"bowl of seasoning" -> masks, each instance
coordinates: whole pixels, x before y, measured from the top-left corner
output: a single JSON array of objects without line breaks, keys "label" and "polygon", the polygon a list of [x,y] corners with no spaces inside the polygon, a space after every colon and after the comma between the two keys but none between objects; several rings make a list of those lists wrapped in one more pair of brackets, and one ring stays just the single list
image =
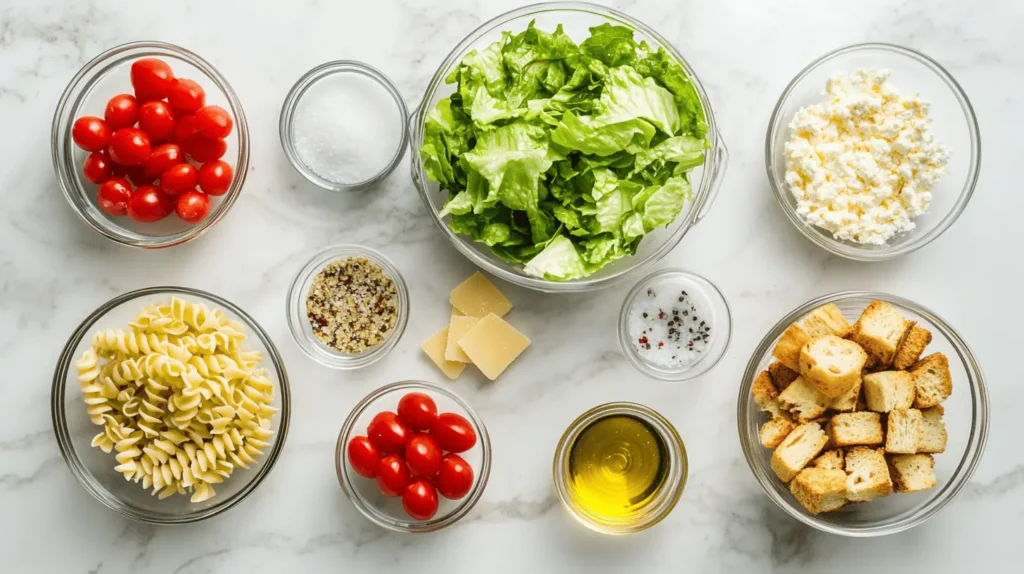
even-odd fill
[{"label": "bowl of seasoning", "polygon": [[324,250],[313,256],[297,275],[288,292],[287,312],[290,331],[299,347],[310,357],[326,366],[339,369],[354,369],[364,367],[379,360],[395,347],[405,329],[408,317],[409,299],[406,283],[393,263],[382,254],[372,249],[356,245],[339,245]]},{"label": "bowl of seasoning", "polygon": [[631,403],[608,403],[588,410],[570,424],[557,445],[553,465],[553,476],[556,493],[566,510],[581,524],[600,533],[618,535],[639,532],[657,524],[672,511],[684,491],[688,470],[687,454],[682,440],[671,423],[660,414],[642,405]]},{"label": "bowl of seasoning", "polygon": [[625,298],[619,317],[618,337],[623,353],[632,365],[647,376],[666,381],[686,381],[705,373],[715,366],[726,352],[731,336],[731,315],[727,302],[719,289],[707,279],[699,275],[680,269],[668,269],[651,274],[637,283]]}]

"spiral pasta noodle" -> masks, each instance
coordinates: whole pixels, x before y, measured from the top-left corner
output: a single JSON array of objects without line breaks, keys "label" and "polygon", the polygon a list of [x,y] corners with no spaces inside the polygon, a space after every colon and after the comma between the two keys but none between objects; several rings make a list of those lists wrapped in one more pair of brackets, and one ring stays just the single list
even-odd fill
[{"label": "spiral pasta noodle", "polygon": [[245,349],[245,326],[227,318],[222,311],[175,297],[167,304],[146,305],[129,324],[129,329],[107,329],[95,333],[90,347],[74,365],[89,418],[103,430],[93,438],[91,445],[115,456],[115,471],[161,498],[190,493],[192,503],[202,502],[215,496],[215,485],[229,478],[236,468],[248,469],[271,443],[274,387],[266,369],[260,368],[262,353]]}]

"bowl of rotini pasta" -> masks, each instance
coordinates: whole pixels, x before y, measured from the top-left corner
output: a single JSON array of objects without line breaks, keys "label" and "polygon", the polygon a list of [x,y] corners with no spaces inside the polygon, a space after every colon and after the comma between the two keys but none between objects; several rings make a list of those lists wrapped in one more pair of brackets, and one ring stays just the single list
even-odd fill
[{"label": "bowl of rotini pasta", "polygon": [[290,403],[288,377],[274,343],[254,319],[236,305],[207,292],[181,287],[154,287],[129,292],[104,303],[76,328],[61,353],[54,375],[51,404],[54,429],[63,458],[84,488],[104,505],[134,520],[163,524],[186,523],[204,519],[226,511],[255,491],[272,469],[287,437]]}]

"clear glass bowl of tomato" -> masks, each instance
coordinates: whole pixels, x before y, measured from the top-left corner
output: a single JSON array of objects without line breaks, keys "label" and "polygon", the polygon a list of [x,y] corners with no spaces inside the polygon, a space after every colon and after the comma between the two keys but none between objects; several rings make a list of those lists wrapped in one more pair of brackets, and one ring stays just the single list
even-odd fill
[{"label": "clear glass bowl of tomato", "polygon": [[[249,134],[245,116],[238,97],[224,77],[208,62],[196,54],[178,46],[166,43],[145,41],[125,44],[109,49],[89,61],[70,81],[57,106],[53,120],[51,136],[53,164],[60,188],[77,215],[91,228],[107,238],[122,244],[142,248],[164,248],[187,242],[201,235],[224,217],[237,198],[244,183],[249,161]],[[184,221],[173,213],[157,222],[140,222],[126,216],[112,216],[101,209],[97,197],[100,185],[89,182],[82,170],[90,154],[76,145],[71,134],[75,121],[84,116],[104,117],[106,108],[111,99],[120,94],[133,94],[130,72],[133,63],[144,58],[156,58],[168,63],[176,77],[192,79],[205,93],[205,106],[219,106],[228,112],[234,124],[231,133],[223,140],[227,149],[221,158],[233,168],[233,177],[224,194],[209,197],[209,210],[206,216],[196,223]],[[133,187],[140,185],[133,181]]]},{"label": "clear glass bowl of tomato", "polygon": [[[481,419],[466,401],[446,388],[428,382],[411,380],[388,384],[369,394],[354,407],[340,431],[336,448],[336,470],[341,487],[358,511],[377,525],[394,531],[414,533],[435,531],[453,524],[468,514],[480,498],[488,481],[491,457],[491,447],[486,427]],[[446,498],[441,491],[437,494],[438,508],[432,517],[422,520],[411,517],[403,503],[403,496],[390,496],[384,493],[377,479],[364,476],[354,468],[348,452],[349,446],[353,439],[370,435],[371,424],[380,413],[395,413],[407,418],[400,405],[402,399],[411,393],[427,395],[436,406],[439,421],[450,423],[444,416],[451,413],[468,422],[476,438],[471,448],[456,454],[472,469],[472,477],[465,495],[457,499]],[[439,443],[447,444],[439,432],[454,430],[445,423],[425,433],[437,437]],[[430,479],[442,491],[440,474]],[[415,466],[412,457],[402,454],[402,458],[408,460],[410,468]],[[419,478],[413,471],[409,483]],[[396,441],[394,437],[385,436],[383,441]],[[407,428],[411,436],[419,433]],[[388,452],[378,453],[386,458]]]}]

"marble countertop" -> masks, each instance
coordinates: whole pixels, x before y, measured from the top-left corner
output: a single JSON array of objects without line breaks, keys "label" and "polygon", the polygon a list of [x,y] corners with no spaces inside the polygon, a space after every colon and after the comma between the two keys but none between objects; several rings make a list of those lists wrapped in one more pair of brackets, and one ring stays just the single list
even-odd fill
[{"label": "marble countertop", "polygon": [[[344,417],[358,399],[382,383],[409,378],[441,379],[417,345],[447,319],[447,290],[474,269],[429,222],[403,165],[375,192],[338,196],[310,186],[287,164],[276,135],[279,109],[288,88],[306,69],[330,59],[363,59],[389,74],[413,103],[449,49],[479,23],[519,4],[516,0],[215,2],[133,3],[93,0],[6,0],[0,6],[0,346],[4,395],[0,407],[0,551],[8,572],[364,572],[368,571],[565,572],[770,572],[863,571],[865,564],[891,571],[953,572],[1015,564],[1024,520],[1024,459],[1017,422],[1024,389],[1019,383],[1021,228],[1019,109],[1024,105],[1024,4],[1010,0],[936,0],[647,2],[620,0],[613,5],[656,27],[688,57],[706,85],[732,156],[723,189],[711,213],[658,267],[685,266],[713,279],[731,302],[736,326],[725,360],[710,373],[686,385],[669,385],[640,377],[620,354],[613,324],[627,284],[583,296],[539,295],[502,285],[517,304],[516,323],[535,340],[529,356],[496,384],[465,376],[451,386],[475,405],[488,423],[496,455],[487,492],[472,514],[455,527],[432,535],[402,536],[378,528],[360,516],[343,496],[333,470],[333,444]],[[879,289],[911,298],[941,312],[971,342],[991,383],[992,421],[987,453],[969,486],[953,504],[924,525],[900,535],[856,541],[817,533],[784,514],[764,496],[742,458],[733,414],[741,371],[761,335],[784,313],[814,296],[847,288]],[[101,302],[131,289],[169,283],[211,290],[249,310],[271,334],[284,356],[293,386],[292,428],[281,459],[261,489],[234,509],[203,523],[181,527],[157,527],[129,522],[91,499],[68,471],[55,443],[48,409],[53,362],[73,328]],[[864,265],[832,257],[809,242],[788,223],[770,194],[763,167],[764,131],[777,96],[800,67],[834,47],[872,39],[918,48],[947,66],[971,97],[981,125],[985,158],[978,192],[958,223],[927,248],[892,262]],[[59,191],[50,160],[50,123],[56,101],[69,79],[92,56],[114,45],[135,39],[159,39],[194,49],[218,67],[241,96],[250,124],[253,157],[244,192],[228,217],[198,241],[169,250],[147,252],[120,247],[92,232],[75,217]],[[577,527],[560,507],[551,488],[551,449],[565,426],[584,409],[615,399],[654,405],[676,425],[689,447],[690,480],[680,504],[661,525],[633,537],[605,538]],[[287,285],[309,253],[339,241],[361,243],[384,250],[405,273],[414,309],[404,338],[389,359],[363,371],[342,374],[317,365],[301,354],[288,333],[283,308]]]}]

